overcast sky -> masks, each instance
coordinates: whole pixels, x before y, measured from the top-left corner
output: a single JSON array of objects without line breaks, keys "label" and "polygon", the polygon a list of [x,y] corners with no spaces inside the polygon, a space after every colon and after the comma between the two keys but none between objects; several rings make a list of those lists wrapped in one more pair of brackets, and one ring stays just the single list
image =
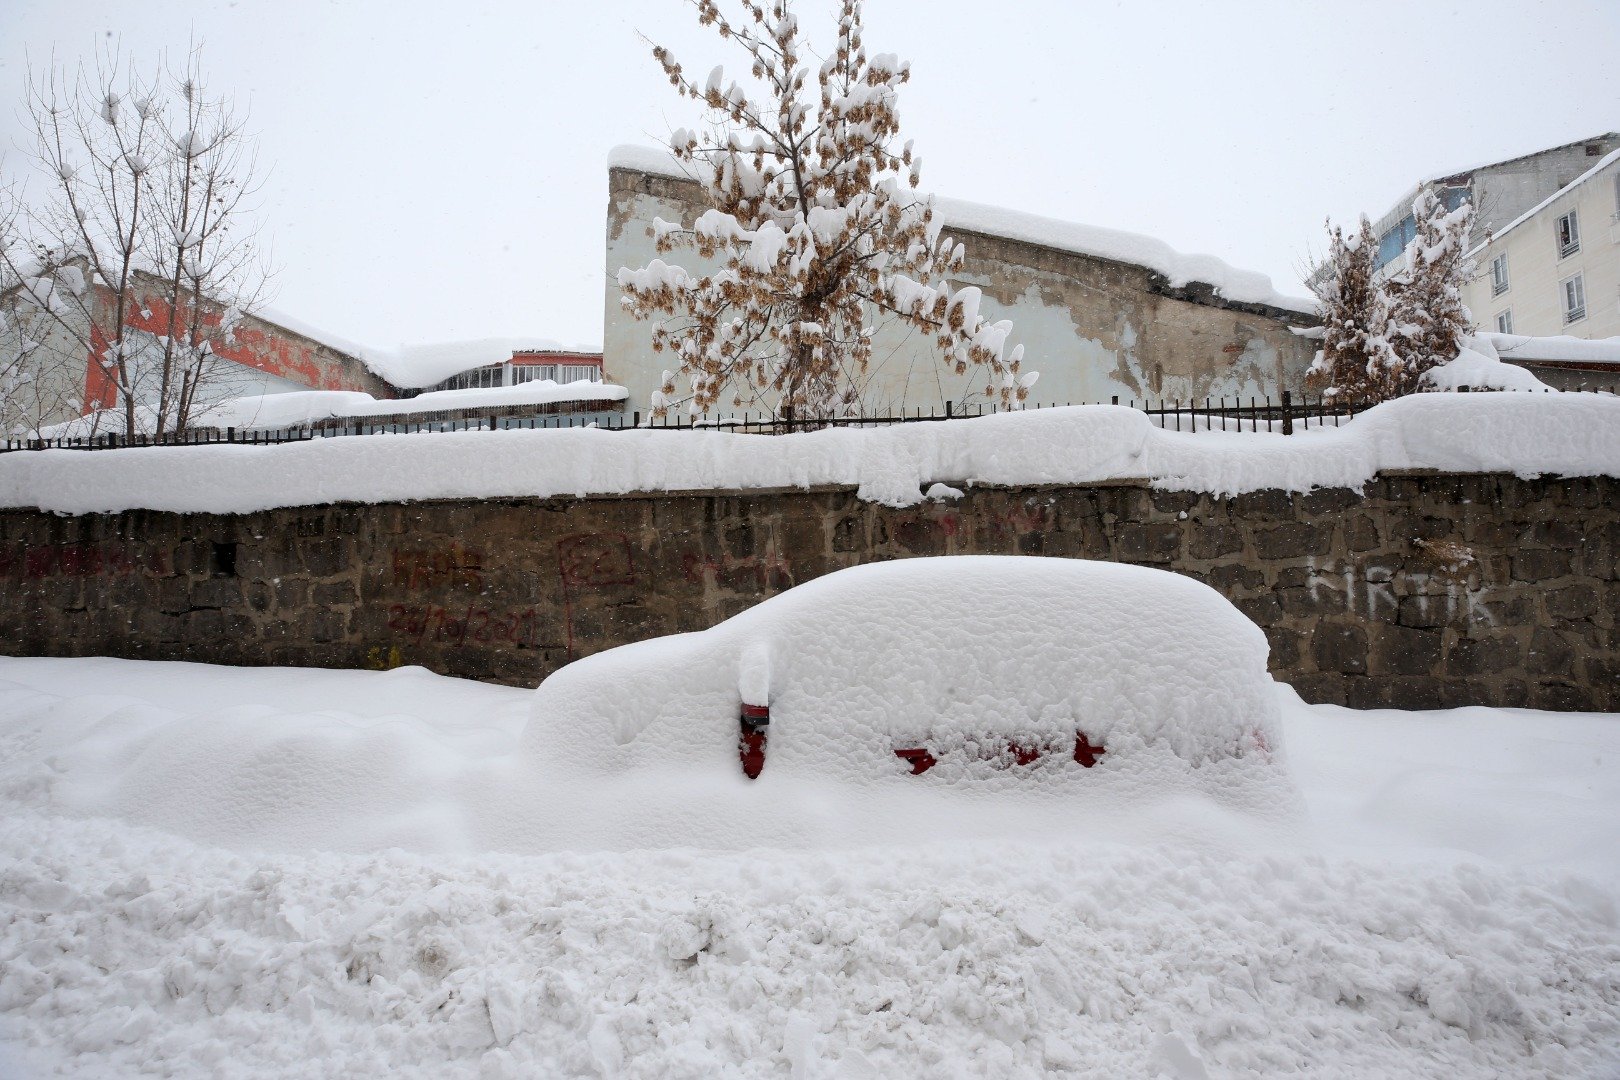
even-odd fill
[{"label": "overcast sky", "polygon": [[[1210,252],[1296,292],[1307,247],[1318,246],[1324,216],[1378,215],[1422,177],[1620,128],[1620,0],[1426,2],[1092,3],[1081,0],[870,0],[866,16],[868,52],[896,52],[914,65],[901,101],[902,125],[924,157],[923,188],[946,195],[1153,235],[1186,252]],[[8,175],[21,171],[19,111],[28,64],[75,63],[109,41],[141,63],[200,39],[213,89],[249,106],[262,162],[271,167],[261,211],[278,268],[276,307],[342,336],[376,345],[513,334],[595,345],[601,338],[607,153],[618,142],[652,144],[699,117],[671,93],[636,32],[661,40],[699,76],[737,54],[696,22],[681,0],[461,0],[0,0],[0,142]],[[827,41],[833,0],[801,0],[796,6],[812,45]]]}]

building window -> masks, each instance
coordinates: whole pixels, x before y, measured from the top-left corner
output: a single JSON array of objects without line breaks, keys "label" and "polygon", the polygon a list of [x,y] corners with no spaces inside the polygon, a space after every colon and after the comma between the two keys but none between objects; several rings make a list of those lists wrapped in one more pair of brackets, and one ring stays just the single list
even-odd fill
[{"label": "building window", "polygon": [[1377,264],[1379,270],[1402,255],[1407,245],[1414,239],[1416,234],[1414,217],[1409,213],[1395,226],[1380,237]]},{"label": "building window", "polygon": [[1509,289],[1508,257],[1505,253],[1494,258],[1491,263],[1492,296],[1500,295]]},{"label": "building window", "polygon": [[1562,282],[1562,303],[1565,323],[1573,323],[1585,317],[1584,277],[1579,274]]},{"label": "building window", "polygon": [[556,380],[557,376],[557,365],[530,364],[526,365],[513,365],[513,384],[516,385],[533,381]]},{"label": "building window", "polygon": [[578,381],[600,382],[600,369],[593,365],[562,365],[559,378],[559,382],[566,383]]},{"label": "building window", "polygon": [[1570,212],[1557,218],[1555,232],[1560,259],[1580,251],[1580,242],[1577,213],[1574,209]]},{"label": "building window", "polygon": [[1496,315],[1495,319],[1496,331],[1502,334],[1513,334],[1513,321],[1511,308]]}]

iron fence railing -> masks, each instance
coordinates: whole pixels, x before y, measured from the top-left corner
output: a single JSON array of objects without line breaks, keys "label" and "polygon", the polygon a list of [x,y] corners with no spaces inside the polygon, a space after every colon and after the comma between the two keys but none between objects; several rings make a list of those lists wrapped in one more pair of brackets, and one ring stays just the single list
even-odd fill
[{"label": "iron fence railing", "polygon": [[[947,401],[940,409],[883,410],[880,415],[803,419],[790,414],[743,413],[711,416],[674,413],[658,418],[639,412],[596,412],[531,415],[481,415],[458,418],[376,422],[339,420],[275,430],[201,429],[161,435],[108,433],[82,437],[0,439],[0,452],[53,449],[85,450],[212,445],[276,445],[324,438],[381,434],[421,434],[468,431],[592,428],[611,431],[632,430],[679,431],[724,430],[752,434],[789,434],[829,428],[868,427],[980,417],[1004,411],[993,405],[960,405]],[[1285,391],[1277,397],[1210,397],[1194,400],[1163,398],[1113,398],[1107,403],[1138,409],[1160,428],[1181,432],[1265,432],[1288,435],[1315,428],[1339,426],[1372,405],[1324,396],[1295,395]],[[1618,386],[1582,386],[1572,392],[1620,394]],[[1063,407],[1082,402],[1028,404],[1024,412]]]}]

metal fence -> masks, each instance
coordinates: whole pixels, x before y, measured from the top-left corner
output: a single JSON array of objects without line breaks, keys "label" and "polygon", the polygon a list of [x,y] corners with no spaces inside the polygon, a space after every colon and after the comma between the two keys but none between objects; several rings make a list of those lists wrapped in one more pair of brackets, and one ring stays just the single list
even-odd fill
[{"label": "metal fence", "polygon": [[[483,415],[463,418],[373,423],[359,420],[324,421],[317,425],[272,430],[200,429],[162,435],[105,433],[96,436],[0,440],[0,453],[44,449],[93,450],[210,445],[275,445],[333,437],[388,434],[425,434],[466,431],[571,429],[680,431],[723,430],[749,434],[786,434],[841,427],[872,427],[979,417],[1005,411],[994,405],[944,403],[941,408],[880,411],[880,415],[806,419],[793,417],[791,411],[694,416],[675,412],[656,418],[640,412],[596,412],[537,415]],[[1108,403],[1140,410],[1160,428],[1183,432],[1264,432],[1287,435],[1321,427],[1338,426],[1374,404],[1283,392],[1277,397],[1179,399],[1114,397]],[[1100,402],[1030,404],[1023,411],[1034,411]],[[1581,387],[1574,392],[1616,394],[1620,387]]]}]

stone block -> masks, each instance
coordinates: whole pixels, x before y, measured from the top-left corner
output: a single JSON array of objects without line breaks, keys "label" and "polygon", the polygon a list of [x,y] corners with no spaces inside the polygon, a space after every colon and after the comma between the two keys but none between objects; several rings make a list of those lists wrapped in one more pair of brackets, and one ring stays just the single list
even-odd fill
[{"label": "stone block", "polygon": [[1295,511],[1292,493],[1278,490],[1265,490],[1241,494],[1231,498],[1230,503],[1233,514],[1237,518],[1257,521],[1271,519],[1289,519],[1294,517]]},{"label": "stone block", "polygon": [[1336,516],[1358,505],[1363,501],[1361,497],[1347,488],[1322,488],[1302,495],[1296,500],[1300,514],[1307,519],[1322,516]]},{"label": "stone block", "polygon": [[1438,631],[1397,626],[1385,626],[1376,633],[1373,650],[1374,670],[1379,675],[1436,675],[1440,672],[1442,651],[1442,635]]},{"label": "stone block", "polygon": [[1261,570],[1236,562],[1217,565],[1209,569],[1203,578],[1207,583],[1230,597],[1236,594],[1249,593],[1262,588],[1265,584],[1265,576]]},{"label": "stone block", "polygon": [[1160,514],[1174,515],[1185,512],[1190,513],[1199,503],[1202,497],[1200,493],[1192,492],[1161,490],[1153,490],[1150,497],[1153,509]]},{"label": "stone block", "polygon": [[1348,707],[1358,709],[1373,709],[1388,706],[1390,696],[1387,680],[1361,675],[1354,675],[1345,678],[1345,703]]},{"label": "stone block", "polygon": [[241,580],[234,578],[204,578],[192,582],[190,590],[190,603],[193,608],[212,608],[221,609],[235,607],[244,603]]},{"label": "stone block", "polygon": [[1121,561],[1159,563],[1170,562],[1179,554],[1181,543],[1181,531],[1178,525],[1167,523],[1126,524],[1119,527],[1115,535],[1117,556]]},{"label": "stone block", "polygon": [[1304,701],[1315,704],[1347,705],[1347,685],[1351,680],[1345,676],[1335,673],[1309,673],[1294,676],[1290,681],[1292,687]]},{"label": "stone block", "polygon": [[1239,527],[1226,525],[1213,526],[1193,524],[1188,529],[1188,554],[1190,558],[1201,560],[1212,560],[1239,553],[1243,550],[1244,544],[1243,532]]},{"label": "stone block", "polygon": [[1525,670],[1532,675],[1565,677],[1572,674],[1576,658],[1576,650],[1564,635],[1546,626],[1533,629],[1524,665]]},{"label": "stone block", "polygon": [[1577,685],[1563,681],[1545,681],[1532,684],[1529,697],[1532,708],[1556,711],[1595,711],[1601,707],[1593,687]]},{"label": "stone block", "polygon": [[1543,602],[1550,618],[1557,620],[1575,620],[1589,618],[1598,612],[1600,604],[1597,590],[1590,585],[1580,584],[1550,591],[1544,594]]},{"label": "stone block", "polygon": [[1368,632],[1358,623],[1324,622],[1318,623],[1311,636],[1310,649],[1312,659],[1318,671],[1351,674],[1362,674],[1368,670]]},{"label": "stone block", "polygon": [[1466,638],[1453,642],[1447,651],[1445,667],[1447,675],[1460,677],[1477,676],[1493,676],[1515,669],[1521,661],[1521,646],[1514,637],[1500,636],[1475,639]]},{"label": "stone block", "polygon": [[1385,689],[1382,699],[1389,707],[1411,710],[1433,710],[1460,704],[1455,699],[1456,684],[1437,677],[1408,675],[1384,679]]},{"label": "stone block", "polygon": [[1299,661],[1303,636],[1300,631],[1286,626],[1274,625],[1264,629],[1270,648],[1270,666],[1272,670],[1288,672],[1296,669]]},{"label": "stone block", "polygon": [[1352,552],[1363,552],[1377,547],[1381,541],[1375,515],[1365,513],[1349,515],[1344,520],[1345,540],[1348,550]]},{"label": "stone block", "polygon": [[1278,589],[1275,594],[1284,613],[1289,616],[1302,618],[1325,615],[1339,615],[1348,613],[1348,602],[1344,592],[1329,585],[1318,585]]},{"label": "stone block", "polygon": [[1453,596],[1443,593],[1436,595],[1421,595],[1401,597],[1398,602],[1396,621],[1399,626],[1419,628],[1434,628],[1446,626],[1458,621],[1466,622],[1467,607]]},{"label": "stone block", "polygon": [[1512,556],[1512,579],[1524,582],[1542,582],[1569,575],[1573,566],[1573,552],[1561,550],[1530,550],[1521,550]]},{"label": "stone block", "polygon": [[329,607],[335,605],[349,605],[358,602],[358,594],[352,581],[339,581],[328,584],[318,584],[312,587],[311,603],[319,607]]},{"label": "stone block", "polygon": [[1327,555],[1331,544],[1331,527],[1299,522],[1288,522],[1271,528],[1256,530],[1253,541],[1256,554],[1262,558],[1283,559]]}]

